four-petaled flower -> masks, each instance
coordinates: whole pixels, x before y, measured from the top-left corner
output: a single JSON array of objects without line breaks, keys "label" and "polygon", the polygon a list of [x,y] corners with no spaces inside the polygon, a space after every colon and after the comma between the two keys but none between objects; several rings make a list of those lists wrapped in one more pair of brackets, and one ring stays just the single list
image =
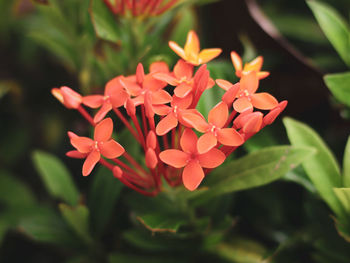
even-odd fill
[{"label": "four-petaled flower", "polygon": [[196,189],[200,184],[205,176],[203,168],[214,168],[222,164],[226,157],[224,153],[219,150],[215,148],[212,149],[206,153],[202,154],[198,153],[196,145],[197,145],[197,137],[194,131],[190,129],[186,128],[181,136],[180,143],[182,150],[172,149],[163,151],[159,154],[159,158],[165,163],[176,168],[180,168],[184,167],[182,175],[182,180],[184,185],[188,190],[192,191]]},{"label": "four-petaled flower", "polygon": [[125,151],[123,147],[117,142],[111,138],[113,130],[113,124],[112,119],[108,118],[102,121],[96,125],[94,132],[94,139],[92,140],[91,138],[78,136],[71,132],[70,133],[70,139],[71,143],[82,155],[86,154],[86,159],[83,165],[82,172],[83,176],[86,176],[90,174],[94,167],[101,158],[101,155],[109,159],[113,159],[118,157],[122,155]]},{"label": "four-petaled flower", "polygon": [[172,41],[169,42],[169,47],[178,55],[187,62],[192,64],[193,65],[198,66],[198,65],[206,63],[218,56],[222,51],[220,48],[216,48],[204,49],[200,52],[200,43],[197,35],[192,29],[188,34],[184,49],[182,48],[176,43]]},{"label": "four-petaled flower", "polygon": [[235,129],[231,128],[224,128],[229,116],[228,107],[224,102],[220,102],[209,112],[208,119],[208,124],[200,113],[188,112],[183,113],[181,117],[187,123],[200,132],[204,133],[199,139],[197,144],[197,148],[199,153],[203,153],[207,152],[217,145],[218,141],[222,144],[228,146],[238,146],[244,143],[244,139]]},{"label": "four-petaled flower", "polygon": [[263,60],[262,56],[259,56],[250,62],[245,63],[244,68],[243,65],[241,57],[235,52],[233,50],[231,53],[231,59],[234,67],[236,71],[236,76],[241,78],[243,74],[251,71],[255,71],[256,72],[259,79],[261,79],[265,78],[269,76],[269,72],[265,71],[260,71],[262,67],[263,61]]}]

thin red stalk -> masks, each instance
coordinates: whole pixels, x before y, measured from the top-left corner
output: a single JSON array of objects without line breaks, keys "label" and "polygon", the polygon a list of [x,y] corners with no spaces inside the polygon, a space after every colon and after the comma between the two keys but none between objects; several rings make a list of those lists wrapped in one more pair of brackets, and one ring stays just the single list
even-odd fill
[{"label": "thin red stalk", "polygon": [[105,166],[107,168],[112,171],[113,171],[114,166],[105,160],[106,159],[101,158],[99,161],[101,165]]},{"label": "thin red stalk", "polygon": [[132,13],[134,17],[137,16],[136,7],[136,0],[132,0]]},{"label": "thin red stalk", "polygon": [[142,172],[146,175],[148,174],[138,162],[134,160],[135,159],[126,152],[124,152],[123,156],[127,159],[130,164],[131,164],[136,168]]},{"label": "thin red stalk", "polygon": [[175,149],[175,139],[177,127],[176,127],[172,129],[171,132],[171,143],[172,149]]},{"label": "thin red stalk", "polygon": [[93,119],[89,113],[80,105],[77,109],[84,118],[93,126],[95,126],[96,125]]},{"label": "thin red stalk", "polygon": [[146,196],[153,196],[157,195],[158,192],[156,191],[148,192],[139,188],[132,184],[124,178],[123,177],[119,177],[121,178],[118,178],[121,182],[130,188]]},{"label": "thin red stalk", "polygon": [[230,114],[228,118],[226,124],[225,122],[224,128],[227,128],[232,121],[235,116],[237,113],[234,109]]},{"label": "thin red stalk", "polygon": [[137,115],[133,115],[132,117],[131,115],[131,118],[135,126],[139,136],[140,140],[145,151],[146,151],[146,148],[145,139],[141,129],[140,125],[136,116]]},{"label": "thin red stalk", "polygon": [[138,174],[137,173],[133,168],[132,168],[120,160],[116,158],[111,160],[120,166],[120,167],[124,168],[124,169],[129,171],[130,172]]},{"label": "thin red stalk", "polygon": [[153,6],[151,11],[150,9],[150,13],[151,15],[155,15],[157,10],[159,6],[162,1],[163,0],[156,0],[155,4]]},{"label": "thin red stalk", "polygon": [[139,177],[135,177],[134,175],[127,172],[123,172],[122,176],[127,178],[127,180],[140,187],[145,188],[149,188],[153,187],[153,183],[152,182],[151,185],[149,181],[140,180],[140,178]]},{"label": "thin red stalk", "polygon": [[150,1],[151,0],[145,0],[143,3],[142,7],[141,8],[140,12],[142,15],[145,11],[145,10],[147,7]]},{"label": "thin red stalk", "polygon": [[141,145],[141,142],[138,137],[139,137],[138,135],[128,121],[119,110],[120,109],[114,108],[113,109],[116,114],[127,128],[132,134]]},{"label": "thin red stalk", "polygon": [[106,5],[110,11],[111,11],[115,14],[117,14],[117,12],[118,10],[113,6],[109,0],[103,0]]},{"label": "thin red stalk", "polygon": [[145,109],[144,105],[141,105],[141,111],[142,119],[143,127],[144,135],[146,136],[148,134],[148,130],[146,118]]},{"label": "thin red stalk", "polygon": [[169,149],[168,137],[166,133],[165,135],[162,136],[162,138],[164,149],[165,151],[165,149]]},{"label": "thin red stalk", "polygon": [[156,12],[155,14],[158,15],[160,15],[171,8],[172,8],[173,4],[174,6],[178,0],[172,0],[170,1]]}]

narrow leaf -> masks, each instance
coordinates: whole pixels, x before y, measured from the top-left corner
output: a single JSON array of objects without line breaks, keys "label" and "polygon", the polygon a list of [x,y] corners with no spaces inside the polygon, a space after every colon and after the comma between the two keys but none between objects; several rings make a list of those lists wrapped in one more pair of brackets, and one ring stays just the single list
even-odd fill
[{"label": "narrow leaf", "polygon": [[333,188],[334,191],[339,200],[343,206],[347,214],[350,216],[350,188]]},{"label": "narrow leaf", "polygon": [[330,90],[335,98],[341,102],[349,107],[350,107],[350,71],[345,73],[331,74],[325,75],[324,79],[327,86]]},{"label": "narrow leaf", "polygon": [[96,33],[98,37],[107,40],[114,42],[116,42],[120,40],[119,33],[117,26],[118,25],[112,13],[111,12],[104,3],[103,1],[99,0],[91,0],[90,5],[90,10],[89,10],[92,22]]},{"label": "narrow leaf", "polygon": [[286,118],[283,120],[286,128],[289,139],[294,146],[308,146],[316,149],[317,153],[304,161],[302,164],[308,176],[315,186],[321,196],[338,216],[342,216],[344,211],[339,201],[333,191],[333,187],[341,187],[342,183],[339,166],[334,156],[327,146],[316,132],[306,125],[290,118]]},{"label": "narrow leaf", "polygon": [[180,226],[186,223],[186,221],[180,218],[166,214],[159,214],[152,213],[154,214],[149,214],[141,216],[138,216],[137,218],[139,222],[153,233],[156,232],[165,232],[176,233]]},{"label": "narrow leaf", "polygon": [[78,201],[79,195],[74,183],[69,172],[62,162],[59,159],[52,155],[41,151],[34,151],[32,155],[33,160],[34,164],[46,187],[49,193],[54,197],[61,199],[65,201],[71,205],[76,205]]},{"label": "narrow leaf", "polygon": [[202,195],[198,195],[194,200],[195,203],[201,203],[219,195],[260,186],[270,183],[282,177],[290,170],[294,168],[307,158],[313,154],[315,150],[304,147],[281,146],[274,146],[257,151],[237,160],[231,162],[214,170],[208,177],[207,182],[204,186],[210,187],[207,191],[203,191]]},{"label": "narrow leaf", "polygon": [[343,183],[344,187],[350,187],[350,136],[349,136],[345,149],[343,161]]},{"label": "narrow leaf", "polygon": [[348,25],[345,20],[341,17],[339,13],[330,6],[320,2],[316,1],[307,1],[307,2],[320,26],[323,31],[328,39],[332,44],[340,56],[346,64],[350,66],[350,61],[349,38],[349,29]]}]

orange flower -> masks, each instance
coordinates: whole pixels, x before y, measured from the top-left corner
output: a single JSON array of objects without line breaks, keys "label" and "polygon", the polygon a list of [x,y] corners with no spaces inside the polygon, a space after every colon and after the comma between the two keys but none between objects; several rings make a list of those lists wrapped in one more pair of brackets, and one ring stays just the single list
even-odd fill
[{"label": "orange flower", "polygon": [[[238,112],[253,111],[253,107],[264,110],[268,110],[272,109],[278,105],[278,101],[270,94],[265,92],[261,93],[255,93],[258,88],[259,84],[259,80],[256,71],[251,71],[247,73],[243,73],[240,81],[239,90],[230,94],[231,98],[226,96],[226,101],[233,101],[233,108]],[[227,91],[232,88],[233,84],[225,80],[218,79],[216,82],[220,87]]]},{"label": "orange flower", "polygon": [[159,158],[165,163],[176,168],[180,168],[184,167],[183,171],[182,176],[183,183],[186,188],[191,191],[195,190],[199,185],[205,176],[204,172],[202,168],[214,168],[222,164],[226,158],[224,153],[219,150],[215,148],[212,149],[206,153],[202,154],[198,153],[196,145],[197,145],[197,137],[194,131],[190,129],[185,129],[180,140],[180,144],[183,151],[174,149],[166,150],[159,154]]},{"label": "orange flower", "polygon": [[117,108],[123,105],[129,97],[127,93],[124,89],[120,82],[120,77],[116,77],[111,80],[106,84],[105,89],[104,95],[91,95],[83,97],[82,103],[91,108],[96,108],[101,107],[99,111],[96,114],[94,118],[94,122],[97,123],[103,119],[109,111],[113,108]]},{"label": "orange flower", "polygon": [[260,71],[262,67],[263,61],[263,57],[259,56],[250,62],[246,63],[245,64],[243,68],[242,65],[242,60],[241,58],[236,52],[232,51],[231,54],[231,59],[234,67],[236,71],[236,76],[238,77],[242,77],[242,74],[247,73],[251,71],[255,71],[256,72],[259,79],[261,79],[265,78],[269,76],[269,72],[264,71]]},{"label": "orange flower", "polygon": [[189,31],[185,45],[183,50],[177,43],[176,43],[172,41],[169,41],[169,47],[178,55],[187,62],[192,64],[193,65],[198,66],[198,65],[206,63],[211,60],[218,56],[222,51],[220,48],[202,49],[204,50],[200,51],[200,45],[198,37],[196,33],[192,30],[190,31]]},{"label": "orange flower", "polygon": [[198,152],[202,154],[203,153],[207,152],[217,145],[218,141],[223,145],[232,146],[238,146],[243,144],[244,140],[240,134],[236,130],[232,128],[223,128],[228,120],[229,114],[227,105],[223,102],[219,102],[209,113],[208,118],[208,124],[200,113],[186,112],[182,114],[182,118],[185,122],[189,124],[197,130],[205,134],[199,138],[197,145]]},{"label": "orange flower", "polygon": [[109,159],[113,159],[118,157],[122,155],[125,151],[123,147],[117,142],[111,138],[113,130],[113,124],[112,119],[108,118],[96,125],[94,133],[94,140],[87,137],[82,137],[78,136],[71,132],[69,134],[70,140],[72,145],[76,148],[78,152],[82,154],[80,157],[77,153],[74,158],[80,158],[86,155],[86,159],[83,165],[82,172],[83,176],[86,176],[90,174],[94,167],[100,160],[102,155]]},{"label": "orange flower", "polygon": [[82,97],[81,95],[70,88],[65,86],[64,86],[60,88],[53,88],[51,91],[52,95],[54,95],[66,108],[71,109],[78,109],[80,106],[82,102]]},{"label": "orange flower", "polygon": [[152,131],[150,131],[147,136],[146,143],[147,150],[145,154],[145,162],[147,167],[153,169],[157,166],[158,162],[158,160],[157,156],[155,152],[157,143],[157,139],[155,133]]}]

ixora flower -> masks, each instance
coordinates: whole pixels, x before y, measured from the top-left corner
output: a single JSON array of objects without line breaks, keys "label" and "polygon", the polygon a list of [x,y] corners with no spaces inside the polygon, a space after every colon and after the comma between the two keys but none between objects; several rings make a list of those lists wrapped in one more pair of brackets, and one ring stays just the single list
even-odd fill
[{"label": "ixora flower", "polygon": [[246,63],[243,68],[243,63],[241,58],[236,52],[232,51],[231,54],[231,58],[234,68],[235,68],[237,77],[242,77],[242,74],[247,73],[251,71],[253,71],[257,72],[257,75],[260,80],[269,76],[269,72],[265,71],[261,71],[262,66],[263,62],[263,57],[259,56],[250,62]]},{"label": "ixora flower", "polygon": [[225,154],[218,149],[214,148],[203,154],[199,153],[196,146],[197,144],[197,136],[193,130],[186,128],[183,133],[180,140],[180,143],[182,150],[172,149],[161,152],[159,156],[161,160],[167,164],[172,166],[176,168],[180,168],[184,167],[183,171],[182,176],[183,183],[186,188],[192,191],[196,189],[199,185],[203,179],[205,174],[202,168],[214,168],[222,164],[226,158]]},{"label": "ixora flower", "polygon": [[[113,173],[114,177],[128,187],[146,196],[156,196],[163,188],[164,181],[174,188],[180,185],[191,191],[197,189],[212,169],[221,165],[228,156],[252,136],[268,125],[272,124],[287,105],[287,101],[278,102],[273,96],[265,92],[256,94],[260,81],[266,74],[261,71],[262,58],[258,58],[243,67],[238,55],[233,55],[234,65],[241,80],[235,84],[223,79],[213,80],[205,63],[219,55],[222,50],[218,49],[200,50],[198,37],[194,31],[189,31],[184,49],[173,42],[169,43],[170,47],[181,57],[171,71],[165,62],[159,61],[151,64],[147,75],[142,64],[138,64],[133,76],[116,76],[106,84],[104,94],[82,96],[68,87],[52,90],[53,95],[65,106],[70,109],[76,109],[95,129],[94,138],[81,137],[71,132],[68,133],[71,143],[77,149],[67,153],[68,157],[85,159],[83,166],[83,176],[89,175],[97,163],[103,165]],[[134,158],[117,142],[112,139],[113,125],[112,119],[105,116],[115,113],[143,150],[144,156]],[[209,112],[207,121],[196,107],[201,97],[207,89],[220,87],[225,90],[225,94]],[[85,108],[92,110],[99,108],[93,118]],[[199,134],[198,138],[195,131]]]},{"label": "ixora flower", "polygon": [[78,136],[71,132],[70,133],[70,139],[71,143],[76,149],[78,153],[82,154],[81,157],[86,155],[86,159],[83,166],[82,173],[84,177],[90,174],[94,167],[101,159],[101,155],[109,159],[117,158],[123,154],[125,150],[120,144],[111,138],[113,130],[113,124],[112,119],[108,118],[102,121],[95,127],[94,136],[93,140],[87,137],[82,137]]}]

